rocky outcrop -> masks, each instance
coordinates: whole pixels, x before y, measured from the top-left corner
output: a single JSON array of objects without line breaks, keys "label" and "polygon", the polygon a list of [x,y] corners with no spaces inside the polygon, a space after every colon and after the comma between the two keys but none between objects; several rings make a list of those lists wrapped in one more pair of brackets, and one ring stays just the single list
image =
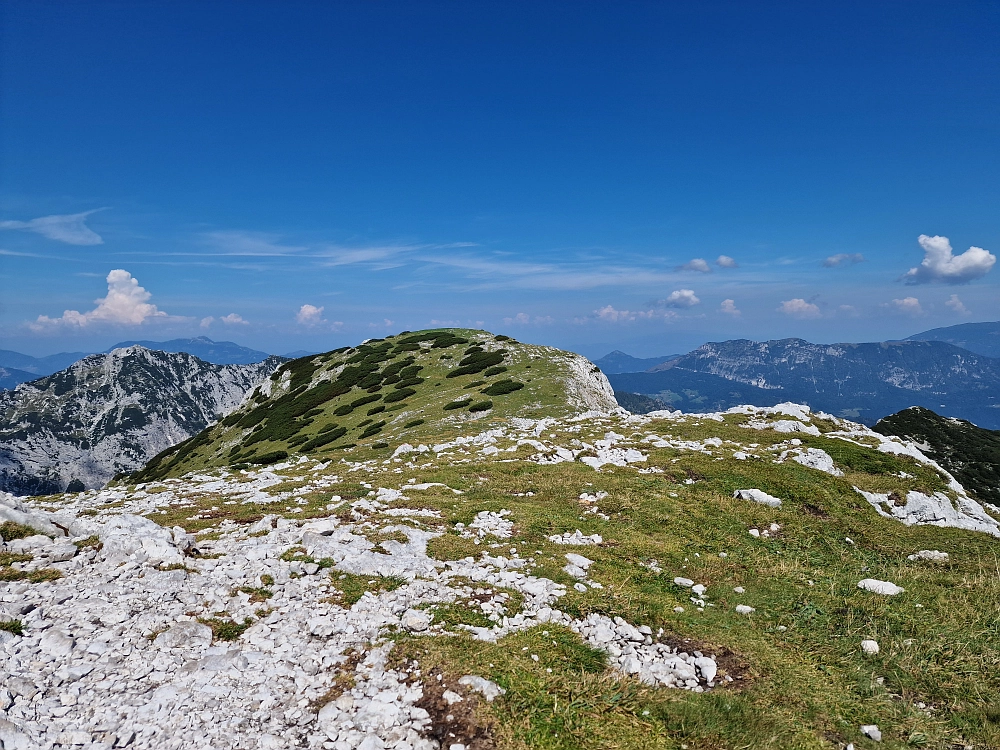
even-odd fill
[{"label": "rocky outcrop", "polygon": [[237,407],[249,390],[266,378],[283,361],[275,356],[259,364],[222,366],[209,364],[187,354],[167,353],[134,346],[106,354],[89,356],[58,373],[0,393],[0,489],[24,495],[101,487],[118,473],[134,471],[159,452],[187,438]]}]

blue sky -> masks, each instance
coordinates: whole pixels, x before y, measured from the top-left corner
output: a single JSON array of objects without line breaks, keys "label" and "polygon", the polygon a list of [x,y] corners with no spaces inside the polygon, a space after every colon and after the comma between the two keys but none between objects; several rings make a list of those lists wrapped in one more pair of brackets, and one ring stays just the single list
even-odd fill
[{"label": "blue sky", "polygon": [[960,322],[1000,319],[996,256],[1000,251],[1000,5],[986,2],[692,3],[399,2],[316,3],[46,2],[11,0],[0,6],[4,31],[0,54],[0,346],[39,355],[61,350],[97,350],[123,339],[208,335],[276,352],[326,349],[385,333],[445,324],[473,325],[598,356],[615,347],[642,356],[685,351],[709,340],[798,336],[815,341],[875,341]]}]

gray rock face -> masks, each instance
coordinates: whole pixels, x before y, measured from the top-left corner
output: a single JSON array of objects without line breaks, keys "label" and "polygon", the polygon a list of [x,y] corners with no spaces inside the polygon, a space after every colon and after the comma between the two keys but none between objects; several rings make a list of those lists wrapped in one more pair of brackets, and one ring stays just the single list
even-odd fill
[{"label": "gray rock face", "polygon": [[87,357],[56,374],[0,392],[0,489],[19,494],[47,494],[65,491],[72,480],[79,480],[86,489],[101,487],[116,474],[137,470],[158,452],[187,439],[239,405],[247,393],[280,365],[282,358],[274,357],[249,365],[213,365],[186,354],[171,354],[135,346]]}]

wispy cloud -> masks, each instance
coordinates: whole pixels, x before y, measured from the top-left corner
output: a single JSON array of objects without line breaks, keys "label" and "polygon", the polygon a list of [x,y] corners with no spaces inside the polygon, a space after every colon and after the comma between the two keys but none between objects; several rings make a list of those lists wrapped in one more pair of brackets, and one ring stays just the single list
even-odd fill
[{"label": "wispy cloud", "polygon": [[851,265],[864,262],[865,258],[861,253],[840,253],[828,257],[822,262],[823,267],[831,268],[846,265]]},{"label": "wispy cloud", "polygon": [[223,255],[263,257],[279,257],[299,254],[307,249],[306,247],[281,243],[279,235],[269,233],[234,230],[206,232],[202,236],[202,241]]},{"label": "wispy cloud", "polygon": [[908,284],[918,284],[934,282],[953,284],[963,284],[986,275],[996,263],[996,256],[982,248],[973,246],[960,255],[954,255],[949,239],[943,236],[920,235],[918,241],[924,251],[924,258],[920,266],[912,268],[901,278]]},{"label": "wispy cloud", "polygon": [[75,214],[65,215],[53,215],[41,217],[27,221],[8,220],[0,222],[0,229],[21,230],[36,233],[50,239],[72,245],[87,246],[104,244],[102,237],[88,227],[85,222],[90,215],[106,209],[101,208]]},{"label": "wispy cloud", "polygon": [[107,277],[108,292],[105,297],[95,300],[96,307],[92,310],[82,313],[75,310],[67,310],[58,318],[40,315],[35,322],[29,325],[32,330],[39,331],[49,330],[57,327],[82,328],[97,324],[104,324],[137,326],[151,319],[169,317],[166,312],[159,310],[155,304],[150,303],[151,293],[144,289],[130,273],[122,269],[111,270]]}]

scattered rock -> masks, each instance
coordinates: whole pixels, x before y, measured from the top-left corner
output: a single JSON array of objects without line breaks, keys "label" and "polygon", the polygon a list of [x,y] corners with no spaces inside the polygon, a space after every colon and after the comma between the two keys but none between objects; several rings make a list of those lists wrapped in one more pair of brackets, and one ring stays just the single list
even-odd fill
[{"label": "scattered rock", "polygon": [[733,493],[733,498],[752,501],[774,508],[780,508],[783,502],[778,498],[772,496],[758,489],[740,489]]},{"label": "scattered rock", "polygon": [[747,605],[740,604],[735,606],[735,610],[738,614],[747,615],[751,614],[755,612],[755,608]]},{"label": "scattered rock", "polygon": [[922,561],[945,562],[949,561],[949,553],[936,550],[921,550],[913,554],[906,557],[910,561]]},{"label": "scattered rock", "polygon": [[465,675],[458,680],[459,684],[469,687],[483,695],[487,702],[491,702],[496,698],[506,693],[506,690],[502,688],[494,682],[480,676],[472,675]]},{"label": "scattered rock", "polygon": [[870,656],[877,655],[880,651],[879,645],[875,640],[867,639],[866,640],[862,640],[860,646],[863,653]]},{"label": "scattered rock", "polygon": [[900,587],[893,583],[879,580],[865,578],[858,583],[858,588],[873,593],[889,596],[894,596],[904,592],[904,588]]},{"label": "scattered rock", "polygon": [[860,730],[863,735],[876,742],[881,742],[882,738],[882,734],[877,725],[861,725]]},{"label": "scattered rock", "polygon": [[208,647],[212,642],[213,634],[210,627],[195,621],[183,621],[177,623],[158,635],[154,641],[154,645],[163,648],[182,648],[203,649]]}]

